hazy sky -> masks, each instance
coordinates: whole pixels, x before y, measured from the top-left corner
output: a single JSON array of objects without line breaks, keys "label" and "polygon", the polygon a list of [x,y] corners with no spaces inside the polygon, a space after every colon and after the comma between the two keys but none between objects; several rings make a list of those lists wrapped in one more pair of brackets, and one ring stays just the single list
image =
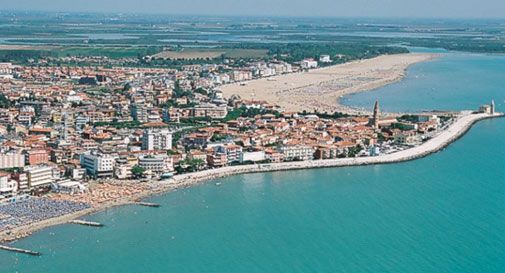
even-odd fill
[{"label": "hazy sky", "polygon": [[3,0],[0,9],[17,10],[81,11],[128,12],[174,14],[238,15],[309,16],[326,16],[394,17],[474,17],[483,18],[492,17],[505,18],[505,0]]}]

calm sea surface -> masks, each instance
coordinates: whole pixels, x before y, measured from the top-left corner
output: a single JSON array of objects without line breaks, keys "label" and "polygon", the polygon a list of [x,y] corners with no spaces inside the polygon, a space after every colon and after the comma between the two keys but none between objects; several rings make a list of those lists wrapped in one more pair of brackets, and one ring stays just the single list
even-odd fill
[{"label": "calm sea surface", "polygon": [[466,53],[446,53],[441,53],[439,58],[429,62],[415,64],[409,68],[407,76],[401,81],[376,90],[345,96],[341,102],[349,105],[371,109],[375,100],[379,100],[383,110],[389,111],[406,112],[414,110],[451,110],[476,109],[481,104],[488,103],[494,98],[497,105],[505,109],[505,55],[486,55]]},{"label": "calm sea surface", "polygon": [[[480,122],[464,137],[444,150],[426,158],[401,164],[241,175],[218,180],[223,183],[217,187],[214,182],[151,198],[162,205],[159,209],[134,206],[115,208],[86,218],[107,224],[104,228],[63,225],[46,229],[13,245],[41,251],[41,258],[0,252],[0,272],[109,272],[234,272],[354,272],[459,272],[505,272],[505,118]],[[451,53],[438,60],[413,66],[404,81],[378,90],[344,98],[347,104],[370,107],[377,97],[386,110],[397,111],[431,109],[471,109],[494,98],[500,110],[505,110],[505,57]]]}]

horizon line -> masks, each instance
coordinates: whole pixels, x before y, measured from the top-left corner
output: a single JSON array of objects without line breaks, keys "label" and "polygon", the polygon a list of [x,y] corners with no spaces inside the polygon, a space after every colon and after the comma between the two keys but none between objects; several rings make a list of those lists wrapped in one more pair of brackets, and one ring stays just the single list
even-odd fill
[{"label": "horizon line", "polygon": [[343,15],[324,15],[320,16],[304,15],[292,15],[272,14],[268,15],[264,14],[238,14],[222,13],[218,14],[198,13],[168,13],[150,12],[144,11],[140,12],[120,11],[86,11],[64,10],[42,10],[36,9],[32,10],[24,9],[0,9],[0,14],[5,13],[40,13],[57,14],[61,13],[74,14],[84,14],[107,15],[124,15],[147,16],[161,16],[184,17],[195,17],[197,16],[209,18],[215,17],[232,18],[242,17],[243,18],[288,19],[355,19],[390,20],[460,20],[475,20],[479,21],[484,20],[492,20],[505,21],[504,17],[497,16],[485,17],[457,17],[449,16],[445,17],[433,16],[381,16],[377,15],[373,16]]}]

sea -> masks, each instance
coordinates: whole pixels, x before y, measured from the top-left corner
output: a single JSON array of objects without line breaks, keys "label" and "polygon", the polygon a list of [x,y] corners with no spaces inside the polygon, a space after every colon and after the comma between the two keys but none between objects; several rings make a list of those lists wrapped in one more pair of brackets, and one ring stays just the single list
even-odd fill
[{"label": "sea", "polygon": [[[102,229],[66,224],[45,229],[12,244],[17,247],[40,251],[43,256],[35,257],[0,251],[0,272],[40,273],[53,272],[57,273],[200,272],[212,273],[299,272],[401,272],[406,273],[437,272],[452,273],[505,272],[505,118],[480,121],[463,137],[440,152],[418,160],[394,164],[251,174],[232,176],[147,199],[162,206],[158,208],[127,206],[110,209],[84,218],[106,224]],[[440,57],[432,61],[411,66],[404,80],[379,89],[342,98],[343,103],[354,106],[371,108],[376,99],[384,111],[406,111],[475,109],[494,98],[498,109],[505,112],[505,56],[448,52],[442,51]]]}]

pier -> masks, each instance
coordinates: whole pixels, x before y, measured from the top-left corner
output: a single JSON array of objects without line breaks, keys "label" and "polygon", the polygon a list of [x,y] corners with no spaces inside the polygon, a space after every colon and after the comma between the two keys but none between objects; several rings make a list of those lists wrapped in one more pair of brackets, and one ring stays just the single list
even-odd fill
[{"label": "pier", "polygon": [[69,223],[81,225],[95,227],[103,227],[104,225],[100,223],[96,222],[81,220],[73,220],[69,222]]},{"label": "pier", "polygon": [[0,245],[0,249],[13,252],[30,255],[35,256],[39,256],[42,254],[39,252],[28,250],[12,247],[4,245]]},{"label": "pier", "polygon": [[160,204],[155,203],[141,202],[139,202],[135,203],[141,206],[152,207],[160,207]]}]

